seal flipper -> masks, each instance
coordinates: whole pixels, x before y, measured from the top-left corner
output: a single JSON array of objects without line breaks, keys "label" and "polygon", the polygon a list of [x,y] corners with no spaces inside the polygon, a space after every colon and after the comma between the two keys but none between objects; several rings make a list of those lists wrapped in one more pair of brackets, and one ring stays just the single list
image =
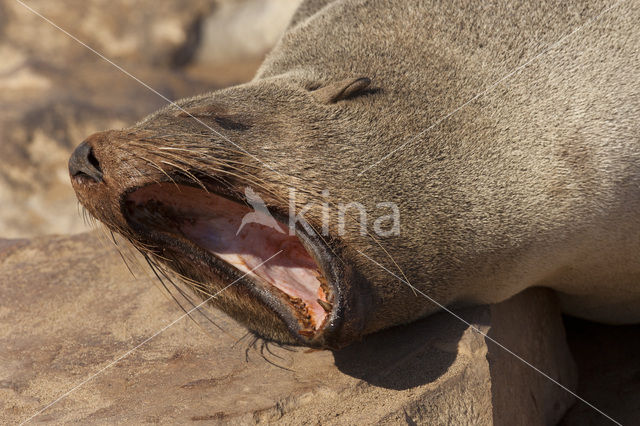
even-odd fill
[{"label": "seal flipper", "polygon": [[334,103],[355,96],[369,87],[371,80],[366,77],[361,77],[359,78],[351,78],[332,83],[313,91],[312,94],[319,102],[328,104],[329,103]]}]

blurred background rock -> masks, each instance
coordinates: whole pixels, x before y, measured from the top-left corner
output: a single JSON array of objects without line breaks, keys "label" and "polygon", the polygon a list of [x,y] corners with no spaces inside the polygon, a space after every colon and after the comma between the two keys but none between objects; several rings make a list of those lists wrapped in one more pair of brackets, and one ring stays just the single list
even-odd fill
[{"label": "blurred background rock", "polygon": [[[78,233],[88,229],[78,213],[78,206],[68,179],[67,159],[74,147],[92,132],[129,126],[166,103],[163,99],[120,71],[14,0],[0,0],[0,238],[32,237],[37,235]],[[131,73],[168,98],[174,100],[250,80],[265,55],[277,41],[300,0],[162,0],[68,0],[62,1],[28,0],[27,5]]]}]

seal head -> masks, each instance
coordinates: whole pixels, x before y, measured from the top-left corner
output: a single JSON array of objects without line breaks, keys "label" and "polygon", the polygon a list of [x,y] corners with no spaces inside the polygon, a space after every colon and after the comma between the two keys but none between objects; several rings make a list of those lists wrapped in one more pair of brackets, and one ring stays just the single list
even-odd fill
[{"label": "seal head", "polygon": [[[174,271],[202,298],[225,311],[263,338],[282,343],[336,349],[363,335],[369,301],[366,282],[349,258],[353,255],[339,238],[319,233],[321,223],[310,213],[302,223],[291,223],[287,187],[300,180],[268,168],[250,151],[227,139],[223,132],[243,141],[260,141],[267,135],[281,140],[286,123],[267,118],[268,114],[256,114],[255,104],[248,110],[237,109],[236,97],[255,98],[265,91],[265,84],[250,84],[189,100],[162,110],[130,129],[96,133],[80,144],[68,161],[71,180],[80,201],[90,214],[129,240],[150,260]],[[305,103],[328,104],[351,98],[364,91],[369,84],[367,78],[352,78],[319,88],[295,90]],[[308,194],[314,192],[314,186],[305,185],[302,189]],[[289,156],[303,155],[290,149]]]}]

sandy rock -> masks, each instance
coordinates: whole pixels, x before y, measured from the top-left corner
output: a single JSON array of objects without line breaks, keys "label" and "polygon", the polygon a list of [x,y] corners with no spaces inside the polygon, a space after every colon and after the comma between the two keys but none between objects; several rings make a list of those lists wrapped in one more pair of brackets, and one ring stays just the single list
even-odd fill
[{"label": "sandy rock", "polygon": [[195,61],[199,63],[214,64],[246,60],[265,55],[277,42],[284,31],[301,0],[221,0],[214,12],[203,18],[201,36],[201,42],[195,54]]},{"label": "sandy rock", "polygon": [[[364,341],[337,352],[279,348],[271,345],[260,354],[261,343],[253,345],[243,329],[218,311],[207,311],[223,332],[195,315],[196,322],[181,317],[184,313],[158,287],[158,283],[144,274],[134,278],[127,270],[113,246],[99,244],[94,234],[0,242],[0,423],[16,423],[26,419],[79,384],[80,386],[33,420],[50,423],[79,422],[83,424],[208,422],[250,424],[261,422],[344,424],[384,423],[435,424],[513,424],[513,418],[526,425],[555,423],[571,403],[572,397],[500,349],[463,323],[445,312],[413,324],[373,335]],[[560,315],[551,293],[536,288],[499,305],[459,311],[461,316],[564,384],[572,387],[576,377],[565,341]],[[136,350],[112,364],[139,344]],[[156,332],[170,326],[153,338]]]},{"label": "sandy rock", "polygon": [[[60,27],[113,60],[133,60],[137,63],[144,63],[156,65],[181,65],[189,60],[198,44],[201,19],[215,10],[216,0],[165,1],[159,2],[151,0],[66,0],[62,3],[43,0],[31,0],[24,3]],[[45,22],[16,0],[0,0],[0,9],[6,20],[2,35],[7,43],[24,48],[30,57],[44,59],[59,66],[66,65],[69,54],[75,59],[81,58],[86,53],[77,47],[77,43],[57,29]],[[57,52],[66,52],[62,58]]]},{"label": "sandy rock", "polygon": [[[166,100],[124,74],[13,0],[0,0],[0,139],[0,237],[10,238],[86,231],[68,178],[67,160],[74,147],[95,131],[128,126],[167,103]],[[222,62],[177,69],[176,65],[189,62],[200,42],[200,21],[204,15],[215,16],[214,2],[209,0],[144,2],[91,0],[58,2],[30,1],[28,5],[97,50],[169,99],[178,99],[250,80],[262,57],[228,63]],[[225,45],[233,49],[227,40]]]},{"label": "sandy rock", "polygon": [[[113,68],[109,64],[91,59],[76,63],[77,68],[72,72],[43,63],[27,63],[0,79],[0,102],[3,113],[0,117],[0,217],[0,236],[7,237],[31,236],[49,233],[71,233],[86,230],[78,213],[77,201],[70,185],[67,169],[67,161],[72,150],[87,136],[97,131],[128,126],[166,103],[163,99]],[[185,73],[141,67],[129,66],[131,72],[170,99],[196,94],[221,86],[214,81],[189,78]]]}]

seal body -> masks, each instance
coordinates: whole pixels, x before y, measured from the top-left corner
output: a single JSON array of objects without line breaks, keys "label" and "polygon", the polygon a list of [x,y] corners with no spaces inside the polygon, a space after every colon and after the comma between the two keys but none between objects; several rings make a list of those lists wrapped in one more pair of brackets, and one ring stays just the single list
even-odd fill
[{"label": "seal body", "polygon": [[[577,2],[371,1],[304,2],[281,40],[250,83],[177,102],[128,129],[99,133],[88,138],[70,169],[77,196],[90,213],[172,268],[212,294],[235,272],[221,271],[234,262],[220,262],[233,249],[202,236],[227,232],[200,218],[228,214],[212,207],[199,211],[196,189],[244,203],[248,185],[282,224],[289,209],[288,196],[293,188],[310,229],[296,233],[309,257],[284,252],[293,266],[310,271],[296,292],[283,284],[292,276],[279,274],[267,287],[243,279],[213,302],[263,337],[287,343],[336,348],[374,331],[420,318],[448,306],[499,302],[531,286],[549,286],[557,291],[567,313],[596,321],[626,323],[640,321],[640,37],[640,7],[632,2],[594,1]],[[334,222],[322,233],[323,208],[355,203],[372,212],[381,202],[394,203],[400,213],[399,233],[385,236],[362,232],[357,220],[348,220],[339,233]],[[288,313],[301,299],[302,315]],[[258,234],[254,246],[276,234]],[[179,196],[171,185],[190,187]],[[201,204],[222,205],[214,197]],[[428,296],[417,295],[407,283]]]}]

